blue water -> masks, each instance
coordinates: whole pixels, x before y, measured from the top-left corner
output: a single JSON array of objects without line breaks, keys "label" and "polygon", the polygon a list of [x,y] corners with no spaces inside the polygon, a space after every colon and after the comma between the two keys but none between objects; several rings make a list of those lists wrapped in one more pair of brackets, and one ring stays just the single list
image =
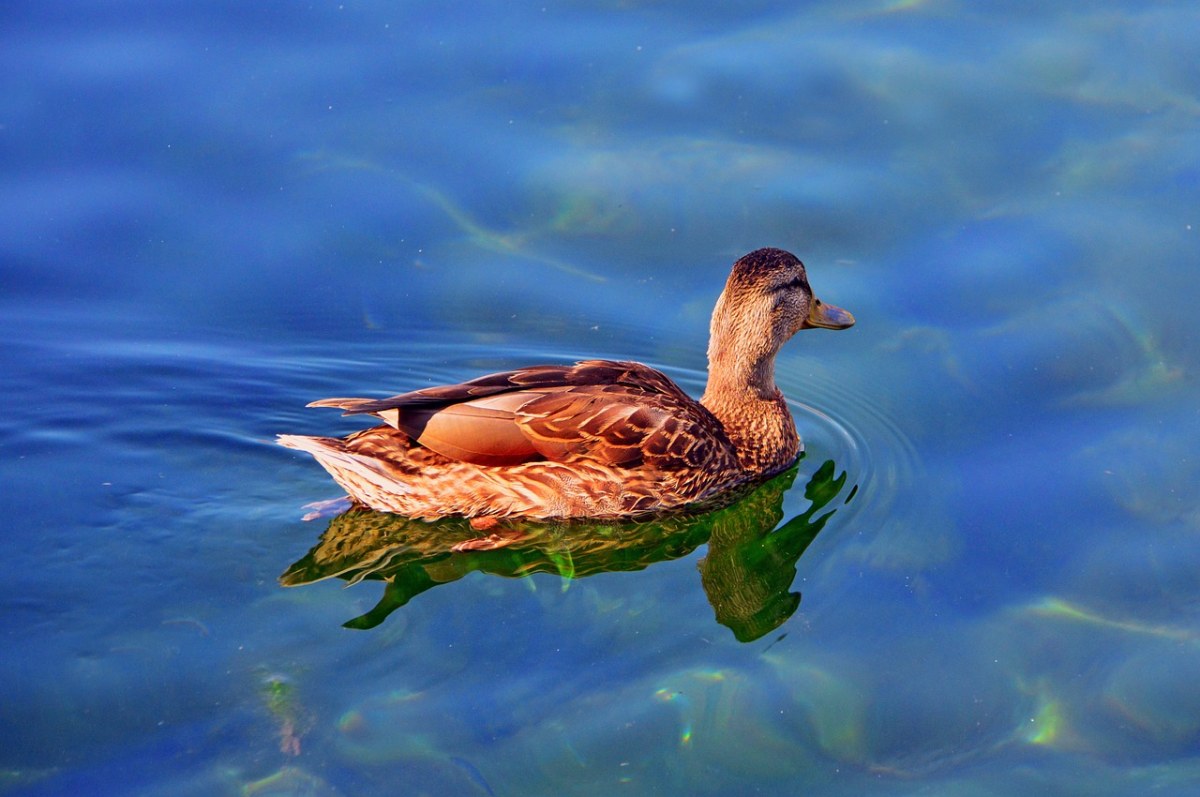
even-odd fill
[{"label": "blue water", "polygon": [[[521,794],[1180,795],[1200,792],[1200,318],[1195,311],[1200,229],[1200,10],[1192,4],[948,4],[924,0],[835,3],[299,3],[8,2],[0,13],[0,391],[0,481],[6,515],[0,540],[0,793],[178,795]],[[303,404],[330,395],[384,395],[518,365],[599,356],[643,359],[700,392],[709,313],[733,259],[765,244],[797,252],[818,295],[856,314],[853,330],[803,332],[783,351],[777,371],[809,450],[796,471],[714,516],[615,532],[551,529],[523,549],[448,555],[443,542],[467,531],[373,517],[304,519],[307,504],[339,495],[315,462],[271,444],[275,433],[348,433],[362,424]]]}]

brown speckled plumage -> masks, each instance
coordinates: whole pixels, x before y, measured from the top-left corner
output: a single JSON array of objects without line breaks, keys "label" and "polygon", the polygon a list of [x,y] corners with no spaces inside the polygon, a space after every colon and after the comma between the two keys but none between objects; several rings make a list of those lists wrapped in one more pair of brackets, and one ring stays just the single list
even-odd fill
[{"label": "brown speckled plumage", "polygon": [[794,424],[773,378],[774,357],[782,344],[802,327],[844,328],[854,323],[849,313],[813,299],[802,263],[791,254],[777,249],[760,249],[737,261],[713,314],[709,352],[709,383],[699,403],[662,373],[639,363],[588,359],[570,366],[544,365],[487,375],[461,384],[428,388],[380,400],[350,398],[321,400],[309,406],[337,407],[349,414],[372,414],[387,422],[341,439],[280,434],[279,444],[311,453],[355,501],[378,510],[422,518],[503,516],[617,518],[667,510],[706,499],[738,485],[779,472],[794,461],[801,448]]}]

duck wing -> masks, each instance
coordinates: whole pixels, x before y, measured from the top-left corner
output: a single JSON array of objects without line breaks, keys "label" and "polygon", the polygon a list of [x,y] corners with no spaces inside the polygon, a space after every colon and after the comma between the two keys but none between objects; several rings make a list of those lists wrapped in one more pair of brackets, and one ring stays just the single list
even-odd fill
[{"label": "duck wing", "polygon": [[352,398],[323,399],[308,406],[339,407],[346,414],[374,414],[421,445],[452,459],[483,465],[505,465],[540,460],[567,462],[581,459],[628,468],[646,463],[662,469],[700,465],[716,446],[731,446],[716,418],[659,371],[635,362],[588,360],[569,366],[538,366],[491,374],[459,384],[428,388],[379,400]]}]

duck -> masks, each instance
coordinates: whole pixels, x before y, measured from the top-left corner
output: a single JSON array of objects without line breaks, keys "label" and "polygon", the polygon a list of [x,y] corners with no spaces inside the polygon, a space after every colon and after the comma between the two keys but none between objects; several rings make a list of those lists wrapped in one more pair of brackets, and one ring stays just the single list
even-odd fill
[{"label": "duck", "polygon": [[566,364],[535,365],[481,376],[458,384],[428,387],[385,398],[325,398],[307,406],[342,409],[344,415],[365,415],[383,422],[343,438],[279,434],[279,445],[312,455],[358,507],[427,520],[458,516],[483,529],[506,518],[555,519],[628,519],[703,505],[748,484],[764,481],[793,465],[803,449],[786,400],[774,380],[776,356],[784,344],[802,328],[845,329],[856,323],[852,313],[814,297],[804,265],[793,253],[777,248],[760,248],[736,260],[711,315],[706,389],[697,401],[659,370],[638,362],[595,359]]}]

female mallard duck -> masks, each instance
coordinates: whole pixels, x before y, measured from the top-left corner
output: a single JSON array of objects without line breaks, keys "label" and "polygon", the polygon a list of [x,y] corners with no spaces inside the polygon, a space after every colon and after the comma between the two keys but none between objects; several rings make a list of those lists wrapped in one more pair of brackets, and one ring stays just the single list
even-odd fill
[{"label": "female mallard duck", "polygon": [[852,314],[813,297],[802,262],[787,251],[765,247],[738,259],[715,306],[710,327],[708,384],[699,403],[659,371],[637,362],[586,360],[570,366],[542,365],[483,376],[461,384],[427,388],[384,399],[332,398],[309,404],[379,417],[386,423],[340,439],[280,434],[279,444],[311,453],[356,502],[376,510],[429,519],[455,515],[477,518],[510,516],[620,518],[677,508],[782,471],[799,456],[800,441],[783,396],[774,383],[774,360],[781,346],[801,328],[843,329],[855,323]]}]

